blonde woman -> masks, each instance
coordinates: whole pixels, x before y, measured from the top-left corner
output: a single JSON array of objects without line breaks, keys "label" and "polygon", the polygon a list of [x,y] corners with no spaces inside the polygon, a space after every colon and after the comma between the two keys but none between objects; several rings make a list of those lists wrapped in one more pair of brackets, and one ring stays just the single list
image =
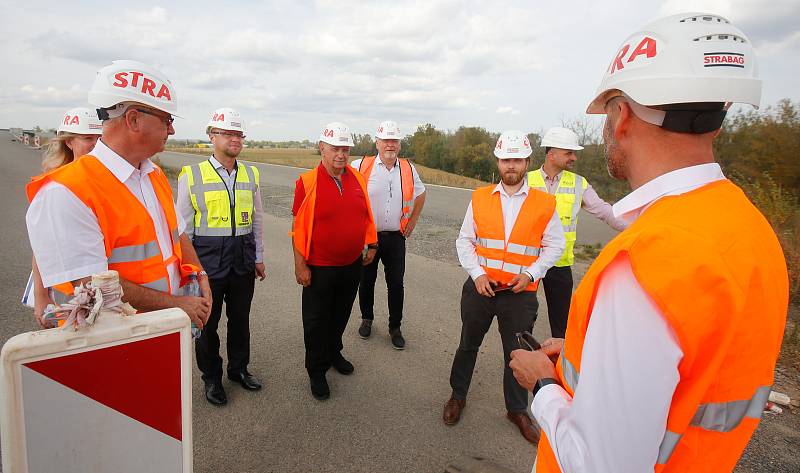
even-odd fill
[{"label": "blonde woman", "polygon": [[[42,164],[42,169],[45,173],[70,163],[81,156],[88,154],[94,147],[102,132],[102,123],[98,118],[96,113],[88,108],[78,107],[67,111],[58,129],[57,135],[50,141],[45,151]],[[39,325],[45,327],[42,319],[46,305],[54,303],[54,294],[51,288],[44,287],[35,259],[32,262],[32,272],[27,284],[22,303],[34,309],[34,315]]]}]

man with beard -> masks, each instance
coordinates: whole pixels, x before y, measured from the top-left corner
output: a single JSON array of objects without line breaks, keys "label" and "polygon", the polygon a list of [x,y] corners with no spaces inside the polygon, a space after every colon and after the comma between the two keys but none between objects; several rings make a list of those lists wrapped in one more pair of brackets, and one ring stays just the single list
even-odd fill
[{"label": "man with beard", "polygon": [[165,173],[149,159],[163,150],[168,137],[174,134],[173,121],[177,108],[177,94],[169,79],[157,69],[137,61],[119,60],[100,69],[90,90],[88,102],[97,107],[98,116],[103,122],[102,136],[87,155],[75,157],[74,161],[33,179],[26,189],[31,204],[25,217],[32,249],[45,287],[61,285],[73,286],[90,281],[92,275],[107,270],[117,270],[124,294],[122,299],[141,312],[177,307],[183,309],[195,325],[202,327],[208,317],[212,305],[210,288],[205,278],[199,278],[201,297],[184,295],[181,286],[183,268],[201,269],[190,239],[184,234],[184,222],[175,210],[171,189]]},{"label": "man with beard", "polygon": [[399,158],[402,135],[396,121],[384,121],[379,125],[376,135],[377,156],[367,156],[352,162],[351,166],[361,172],[368,184],[369,195],[378,234],[378,251],[372,263],[364,267],[359,288],[359,302],[362,318],[358,333],[361,338],[366,339],[370,337],[374,315],[374,293],[379,260],[383,262],[388,294],[389,320],[389,336],[393,348],[403,351],[406,342],[400,330],[403,314],[404,291],[403,282],[405,270],[406,242],[415,228],[425,202],[425,188],[414,166],[406,159]]},{"label": "man with beard", "polygon": [[309,376],[312,395],[321,402],[331,397],[326,375],[327,370],[332,367],[342,375],[351,375],[355,368],[343,355],[342,336],[347,325],[358,288],[363,265],[370,265],[377,251],[377,236],[370,205],[366,183],[360,173],[348,165],[349,152],[354,143],[348,127],[339,122],[333,122],[325,126],[319,138],[319,148],[322,159],[318,167],[302,174],[296,182],[293,210],[293,248],[296,282],[302,286],[302,316],[305,350],[305,366]]},{"label": "man with beard", "polygon": [[618,231],[624,230],[627,226],[626,222],[613,216],[611,205],[602,200],[584,177],[572,172],[577,158],[576,151],[584,149],[578,142],[578,137],[572,130],[561,127],[554,127],[547,131],[541,141],[541,146],[545,148],[545,159],[541,168],[528,172],[528,186],[553,195],[556,199],[556,208],[563,228],[566,241],[566,248],[560,259],[547,272],[542,281],[544,288],[552,337],[562,339],[565,333],[573,285],[572,265],[574,261],[574,247],[577,236],[577,228],[578,214],[581,208]]},{"label": "man with beard", "polygon": [[508,419],[516,425],[526,440],[534,444],[539,438],[538,429],[527,414],[527,390],[518,384],[508,366],[511,351],[518,347],[516,333],[531,331],[537,316],[538,302],[535,294],[539,281],[562,254],[565,246],[565,240],[556,209],[555,197],[528,187],[525,177],[532,151],[528,137],[519,131],[507,131],[501,135],[494,150],[501,179],[499,184],[476,189],[467,210],[456,245],[460,263],[469,276],[463,286],[461,301],[462,328],[460,342],[453,361],[450,379],[452,394],[444,407],[443,420],[446,425],[456,425],[464,408],[479,348],[495,316],[503,346],[505,365],[503,387]]},{"label": "man with beard", "polygon": [[245,136],[245,128],[241,115],[231,108],[220,108],[213,113],[205,130],[214,146],[214,152],[210,158],[197,164],[184,166],[178,179],[177,206],[187,223],[187,232],[206,271],[213,296],[212,314],[195,345],[197,362],[204,381],[206,400],[215,405],[226,405],[227,397],[222,384],[222,359],[219,354],[220,340],[217,331],[224,301],[226,306],[227,324],[227,376],[248,391],[258,391],[262,386],[258,379],[247,371],[250,358],[249,315],[256,277],[263,281],[266,275],[263,259],[263,220],[258,168],[237,162]]},{"label": "man with beard", "polygon": [[745,34],[723,17],[707,13],[683,13],[656,20],[629,36],[615,55],[587,112],[606,115],[604,134],[610,175],[627,181],[633,191],[613,206],[615,215],[633,223],[605,247],[584,276],[573,297],[566,338],[545,341],[542,351],[513,351],[511,366],[519,383],[534,393],[531,410],[542,428],[535,472],[732,471],[756,428],[769,394],[785,328],[789,289],[786,261],[773,229],[740,188],[724,177],[712,149],[730,103],[760,104],[761,86],[754,49]]}]

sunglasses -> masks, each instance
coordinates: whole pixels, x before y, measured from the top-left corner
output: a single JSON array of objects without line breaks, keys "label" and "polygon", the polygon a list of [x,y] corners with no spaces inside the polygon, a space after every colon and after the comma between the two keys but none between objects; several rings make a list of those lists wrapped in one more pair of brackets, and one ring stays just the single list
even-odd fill
[{"label": "sunglasses", "polygon": [[535,339],[531,333],[527,331],[523,331],[515,334],[519,348],[524,349],[530,351],[536,351],[542,348],[541,347],[540,343]]}]

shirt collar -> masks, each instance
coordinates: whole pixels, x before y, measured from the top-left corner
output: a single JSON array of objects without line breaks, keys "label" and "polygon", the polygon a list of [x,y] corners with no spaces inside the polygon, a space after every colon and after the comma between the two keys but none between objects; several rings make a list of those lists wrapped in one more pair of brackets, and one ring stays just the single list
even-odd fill
[{"label": "shirt collar", "polygon": [[561,175],[563,171],[558,172],[552,179],[549,178],[547,174],[544,170],[542,165],[539,169],[543,178],[546,180],[550,180],[557,181],[560,179],[560,175]]},{"label": "shirt collar", "polygon": [[[529,187],[527,183],[527,179],[525,179],[522,186],[514,195],[522,195],[520,194],[528,195]],[[506,192],[500,181],[496,186],[492,192],[493,194],[497,192],[501,193],[502,196],[510,197]]]},{"label": "shirt collar", "polygon": [[[219,162],[215,157],[213,153],[209,159],[209,161],[216,170],[219,170],[220,168],[224,168],[224,165]],[[238,168],[238,161],[235,161],[235,165],[232,172],[235,172]]]},{"label": "shirt collar", "polygon": [[[386,168],[386,166],[383,162],[380,155],[378,155],[380,154],[376,155],[377,164],[380,166],[384,167],[388,172],[388,168]],[[395,164],[392,169],[398,168],[398,163],[396,160]]]},{"label": "shirt collar", "polygon": [[630,193],[611,207],[616,218],[623,218],[627,221],[632,222],[651,204],[664,196],[680,194],[705,185],[725,178],[718,163],[708,163],[675,170],[656,177]]},{"label": "shirt collar", "polygon": [[142,175],[146,175],[155,169],[155,165],[148,159],[141,163],[139,169],[136,168],[109,147],[103,143],[101,138],[89,154],[96,157],[120,182],[125,182],[137,171]]}]

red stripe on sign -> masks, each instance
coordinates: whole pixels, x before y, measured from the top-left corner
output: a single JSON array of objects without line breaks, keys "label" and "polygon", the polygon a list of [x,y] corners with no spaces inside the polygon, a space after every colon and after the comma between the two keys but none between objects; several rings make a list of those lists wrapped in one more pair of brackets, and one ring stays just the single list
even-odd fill
[{"label": "red stripe on sign", "polygon": [[181,410],[180,333],[173,333],[167,335],[25,364],[29,368],[104,405],[181,441],[182,435]]}]

